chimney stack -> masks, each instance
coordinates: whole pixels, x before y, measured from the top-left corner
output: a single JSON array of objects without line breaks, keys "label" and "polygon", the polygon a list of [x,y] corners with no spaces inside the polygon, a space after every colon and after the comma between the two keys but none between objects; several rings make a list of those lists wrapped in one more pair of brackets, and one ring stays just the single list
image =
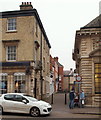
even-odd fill
[{"label": "chimney stack", "polygon": [[20,10],[29,10],[33,9],[33,7],[31,3],[32,2],[22,2],[22,4],[20,6]]},{"label": "chimney stack", "polygon": [[58,57],[54,57],[54,59],[57,63],[58,61]]}]

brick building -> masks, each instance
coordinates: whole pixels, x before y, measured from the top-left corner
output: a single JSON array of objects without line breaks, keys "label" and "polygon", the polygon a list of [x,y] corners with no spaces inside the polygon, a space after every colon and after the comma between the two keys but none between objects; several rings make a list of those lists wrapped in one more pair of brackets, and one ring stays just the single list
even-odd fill
[{"label": "brick building", "polygon": [[54,86],[54,92],[63,91],[63,67],[64,69],[63,65],[60,64],[58,60],[58,57],[54,57],[54,59],[51,55],[50,57],[50,73],[52,77],[52,81]]},{"label": "brick building", "polygon": [[73,60],[75,60],[76,64],[76,73],[78,73],[82,78],[81,89],[83,89],[86,95],[86,105],[91,106],[101,106],[101,73],[101,15],[100,15],[97,17],[85,26],[80,29],[81,30],[76,31],[75,45],[74,47]]},{"label": "brick building", "polygon": [[50,74],[50,49],[51,47],[47,36],[40,18],[36,9],[33,9],[31,2],[22,2],[22,5],[20,5],[20,10],[12,11],[1,12],[0,15],[0,23],[3,23],[0,27],[1,42],[0,43],[0,68],[1,66],[0,73],[0,91],[1,93],[10,92],[23,92],[28,94],[33,95],[38,98],[44,98],[48,93],[49,95]]},{"label": "brick building", "polygon": [[63,71],[64,68],[63,65],[58,62],[58,91],[63,91],[63,84],[64,80]]}]

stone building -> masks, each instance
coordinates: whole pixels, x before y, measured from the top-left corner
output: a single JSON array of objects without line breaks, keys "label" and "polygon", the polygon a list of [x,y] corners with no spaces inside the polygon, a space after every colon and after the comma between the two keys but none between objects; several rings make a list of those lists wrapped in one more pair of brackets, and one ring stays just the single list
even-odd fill
[{"label": "stone building", "polygon": [[1,22],[0,29],[1,40],[0,43],[0,71],[0,91],[1,93],[10,92],[23,92],[38,98],[47,97],[45,96],[49,94],[50,74],[50,50],[51,46],[50,44],[47,36],[40,18],[36,9],[33,9],[31,2],[22,2],[22,5],[20,5],[20,10],[12,11],[1,12],[0,15],[0,24]]},{"label": "stone building", "polygon": [[97,107],[101,106],[101,73],[101,15],[100,15],[97,17],[85,26],[81,28],[79,29],[81,30],[76,31],[75,45],[74,47],[73,60],[75,60],[76,66],[76,73],[77,73],[82,77],[81,88],[82,89],[83,89],[86,95],[86,105],[90,106],[94,107],[93,106]]},{"label": "stone building", "polygon": [[72,71],[72,67],[70,70],[64,70],[64,74],[63,77],[64,75],[63,82],[63,90],[69,92],[70,92],[73,87],[74,87],[74,83],[75,79],[73,73],[74,75],[73,69]]}]

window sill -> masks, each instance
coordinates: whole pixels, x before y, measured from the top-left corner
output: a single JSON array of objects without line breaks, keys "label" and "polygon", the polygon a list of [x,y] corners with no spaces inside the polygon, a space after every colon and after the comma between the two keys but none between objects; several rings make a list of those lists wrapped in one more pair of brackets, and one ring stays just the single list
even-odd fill
[{"label": "window sill", "polygon": [[10,30],[6,31],[6,33],[16,33],[18,31],[16,30]]},{"label": "window sill", "polygon": [[16,60],[6,60],[6,62],[16,62]]}]

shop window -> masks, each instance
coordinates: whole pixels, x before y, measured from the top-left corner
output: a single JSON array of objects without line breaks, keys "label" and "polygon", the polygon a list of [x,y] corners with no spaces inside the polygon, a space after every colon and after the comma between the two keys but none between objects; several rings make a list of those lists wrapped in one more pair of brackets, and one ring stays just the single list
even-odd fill
[{"label": "shop window", "polygon": [[7,74],[1,73],[0,76],[0,94],[7,93]]},{"label": "shop window", "polygon": [[95,64],[95,94],[101,94],[101,64]]},{"label": "shop window", "polygon": [[18,73],[14,74],[15,88],[15,92],[20,93],[25,93],[25,75],[23,74]]}]

